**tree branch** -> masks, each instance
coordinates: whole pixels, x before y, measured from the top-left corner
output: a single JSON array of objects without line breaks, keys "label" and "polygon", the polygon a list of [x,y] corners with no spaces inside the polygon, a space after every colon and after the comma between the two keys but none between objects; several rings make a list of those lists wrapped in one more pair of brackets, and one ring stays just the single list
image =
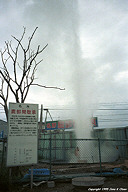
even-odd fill
[{"label": "tree branch", "polygon": [[[31,50],[31,46],[33,38],[38,28],[37,26],[29,38],[26,47],[23,42],[26,31],[26,29],[24,26],[23,30],[23,34],[22,32],[21,38],[17,38],[14,36],[12,36],[13,38],[16,42],[16,48],[13,48],[11,40],[10,42],[6,41],[5,43],[5,47],[4,51],[0,51],[2,64],[3,65],[0,69],[1,86],[0,89],[0,97],[3,101],[4,111],[5,109],[6,116],[8,119],[8,109],[7,104],[10,91],[14,96],[17,103],[21,102],[24,103],[27,96],[29,92],[30,87],[33,85],[34,86],[38,86],[44,88],[63,90],[65,90],[66,89],[52,86],[47,86],[41,85],[37,83],[34,83],[36,71],[39,64],[41,63],[43,59],[41,59],[37,60],[39,55],[40,54],[45,50],[48,45],[47,43],[43,48],[42,47],[41,49],[39,44],[35,50]],[[22,61],[19,59],[21,54],[23,55],[23,59]],[[12,70],[10,70],[10,67],[12,67]],[[9,63],[9,68],[8,66]]]},{"label": "tree branch", "polygon": [[37,26],[29,39],[28,46],[26,50],[26,52],[30,49],[30,45],[32,40],[35,33],[38,28]]},{"label": "tree branch", "polygon": [[65,88],[61,88],[52,86],[45,86],[38,84],[34,83],[30,85],[38,86],[44,88],[50,88],[54,89],[65,90]]}]

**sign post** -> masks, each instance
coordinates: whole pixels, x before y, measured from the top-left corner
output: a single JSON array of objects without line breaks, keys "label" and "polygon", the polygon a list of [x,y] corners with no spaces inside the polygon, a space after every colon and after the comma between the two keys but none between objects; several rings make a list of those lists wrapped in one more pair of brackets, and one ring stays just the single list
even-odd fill
[{"label": "sign post", "polygon": [[31,190],[33,187],[33,164],[31,167]]},{"label": "sign post", "polygon": [[38,158],[37,159],[38,150],[37,152],[38,146],[38,105],[36,104],[13,103],[9,103],[9,118],[8,133],[8,137],[7,156],[7,166],[10,167],[28,165],[32,165],[37,164]]}]

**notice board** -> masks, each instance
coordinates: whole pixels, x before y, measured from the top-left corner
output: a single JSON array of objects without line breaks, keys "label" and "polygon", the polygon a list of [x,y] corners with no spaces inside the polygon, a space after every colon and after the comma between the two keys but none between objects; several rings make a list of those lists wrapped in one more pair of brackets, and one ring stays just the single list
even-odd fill
[{"label": "notice board", "polygon": [[16,166],[29,165],[36,164],[38,160],[37,156],[38,150],[37,152],[38,146],[38,105],[36,104],[13,103],[9,103],[9,111],[8,132],[8,136],[7,155],[7,166],[9,167]]}]

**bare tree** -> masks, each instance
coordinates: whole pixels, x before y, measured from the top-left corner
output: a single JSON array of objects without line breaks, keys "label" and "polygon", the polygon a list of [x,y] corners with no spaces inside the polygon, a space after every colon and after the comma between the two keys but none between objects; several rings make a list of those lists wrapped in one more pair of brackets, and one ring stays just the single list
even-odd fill
[{"label": "bare tree", "polygon": [[0,94],[0,98],[3,100],[3,104],[1,101],[0,105],[2,105],[4,109],[7,120],[8,120],[8,108],[7,104],[9,92],[9,87],[7,83],[6,88],[6,90],[4,90],[4,79],[0,78],[1,82]]},{"label": "bare tree", "polygon": [[[2,67],[0,67],[0,76],[1,84],[0,93],[0,97],[2,100],[1,104],[4,108],[7,120],[8,120],[8,101],[9,91],[12,93],[17,103],[24,103],[27,96],[29,92],[30,87],[33,85],[42,87],[47,88],[53,88],[63,90],[65,90],[57,87],[50,87],[34,83],[35,78],[35,74],[38,66],[42,61],[42,59],[40,60],[38,56],[45,50],[48,45],[47,43],[42,49],[39,44],[35,50],[32,49],[32,41],[36,31],[37,31],[38,27],[36,27],[34,31],[30,37],[29,38],[26,46],[25,47],[23,41],[25,36],[26,30],[26,28],[23,28],[23,32],[21,38],[19,39],[14,36],[12,36],[13,38],[16,42],[16,47],[12,46],[12,42],[5,42],[5,47],[3,51],[2,50],[0,51],[1,55]],[[22,55],[22,60],[21,58]]]}]

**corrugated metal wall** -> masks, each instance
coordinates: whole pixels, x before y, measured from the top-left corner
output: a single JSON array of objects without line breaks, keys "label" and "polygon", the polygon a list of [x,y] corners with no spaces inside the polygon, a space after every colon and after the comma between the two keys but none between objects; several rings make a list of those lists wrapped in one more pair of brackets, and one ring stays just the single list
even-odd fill
[{"label": "corrugated metal wall", "polygon": [[61,131],[59,132],[51,131],[51,134],[50,131],[45,132],[47,133],[42,133],[41,136],[41,138],[39,142],[39,155],[40,159],[46,160],[47,161],[49,159],[50,155],[50,135],[51,137],[51,153],[52,161],[68,161],[69,154],[76,148],[76,141],[74,140],[70,140],[75,138],[75,133],[71,131]]},{"label": "corrugated metal wall", "polygon": [[110,139],[115,139],[119,140],[124,139],[128,139],[128,128],[110,128],[112,129],[108,128],[110,129],[93,129],[91,132],[91,136],[94,138]]},{"label": "corrugated metal wall", "polygon": [[[49,161],[51,155],[51,160],[55,162],[69,162],[72,155],[75,159],[74,154],[78,142],[76,138],[75,132],[71,131],[61,131],[59,132],[51,131],[51,148],[50,145],[50,131],[48,131],[41,134],[41,138],[39,141],[39,159],[45,162]],[[100,143],[101,155],[102,161],[106,162],[115,158],[116,156],[116,160],[123,158],[128,158],[128,142],[127,138],[128,132],[128,128],[121,128],[117,129],[113,128],[114,129],[98,129],[100,130],[93,129],[91,132],[91,138],[87,138],[90,139],[98,139],[96,138],[102,139]],[[95,157],[95,150],[96,151],[100,150],[98,148],[98,140],[94,141],[85,141],[79,140],[80,145],[80,149],[83,149],[88,147],[86,146],[90,146],[90,151],[91,149],[91,144],[89,143],[95,143],[95,149],[93,146],[94,151],[93,152]],[[84,154],[84,157],[88,155],[88,157],[90,152],[91,155],[91,151],[88,152],[88,154],[86,149],[85,151],[87,154]],[[50,153],[51,150],[51,154]]]},{"label": "corrugated metal wall", "polygon": [[[93,138],[106,139],[122,140],[126,140],[124,141],[114,141],[113,144],[114,142],[113,146],[114,146],[119,150],[120,158],[125,158],[123,157],[127,158],[128,156],[128,129],[127,127],[125,128],[121,128],[105,129],[93,129],[91,133],[91,134]],[[112,144],[111,145],[112,147]]]}]

